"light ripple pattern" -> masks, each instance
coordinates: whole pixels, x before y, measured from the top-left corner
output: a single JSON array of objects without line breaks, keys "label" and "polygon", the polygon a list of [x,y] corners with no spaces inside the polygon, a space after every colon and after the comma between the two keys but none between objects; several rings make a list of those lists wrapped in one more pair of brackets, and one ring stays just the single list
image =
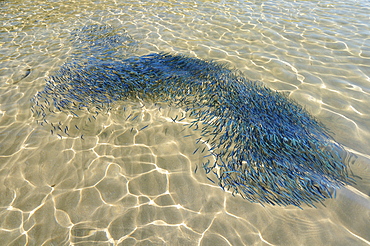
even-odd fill
[{"label": "light ripple pattern", "polygon": [[[219,186],[252,202],[276,205],[294,205],[300,207],[303,203],[312,206],[328,198],[332,198],[337,188],[353,182],[349,174],[349,170],[343,159],[344,148],[334,141],[327,129],[298,104],[283,94],[264,87],[261,83],[247,80],[240,71],[229,68],[223,64],[191,57],[166,53],[154,53],[142,56],[120,57],[115,46],[126,42],[127,50],[131,49],[134,42],[129,35],[118,36],[113,32],[109,33],[110,26],[83,27],[80,34],[76,31],[77,43],[84,45],[88,51],[86,55],[79,53],[69,62],[63,65],[57,73],[49,78],[43,91],[38,92],[32,100],[34,104],[33,109],[36,116],[45,119],[46,115],[63,112],[77,116],[83,109],[93,114],[98,114],[107,109],[113,104],[128,101],[163,103],[185,110],[187,114],[195,119],[190,125],[195,131],[201,131],[202,141],[210,146],[209,150],[216,162],[203,164],[206,173],[214,173]],[[95,34],[86,36],[86,32]]]}]

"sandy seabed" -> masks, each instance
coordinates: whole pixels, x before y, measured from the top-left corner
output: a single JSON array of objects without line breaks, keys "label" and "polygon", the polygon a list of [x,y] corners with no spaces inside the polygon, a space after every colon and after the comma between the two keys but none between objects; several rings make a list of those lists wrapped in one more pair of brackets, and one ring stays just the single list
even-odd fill
[{"label": "sandy seabed", "polygon": [[[0,245],[369,245],[370,172],[369,83],[370,65],[369,18],[370,5],[365,1],[336,2],[234,1],[219,3],[201,1],[193,2],[161,2],[113,1],[97,2],[83,1],[64,3],[41,1],[32,2],[2,1],[0,5],[0,51]],[[32,114],[30,99],[45,86],[45,80],[63,65],[74,51],[69,42],[70,32],[87,24],[105,24],[120,26],[139,42],[136,54],[141,55],[160,51],[186,54],[194,57],[219,61],[241,70],[249,79],[261,81],[270,88],[286,92],[328,127],[337,141],[344,145],[350,154],[347,161],[355,175],[360,176],[356,184],[339,190],[335,199],[329,199],[317,208],[306,207],[302,210],[295,207],[261,206],[231,195],[209,181],[200,165],[206,160],[201,147],[195,154],[197,134],[182,124],[191,119],[176,123],[170,119],[183,111],[148,104],[142,105],[128,102],[115,109],[92,120],[85,117],[69,122],[70,131],[76,131],[75,135],[59,137],[56,133],[52,134],[47,123],[37,122]],[[134,120],[126,118],[131,114],[139,116]],[[76,120],[80,129],[73,128]]]}]

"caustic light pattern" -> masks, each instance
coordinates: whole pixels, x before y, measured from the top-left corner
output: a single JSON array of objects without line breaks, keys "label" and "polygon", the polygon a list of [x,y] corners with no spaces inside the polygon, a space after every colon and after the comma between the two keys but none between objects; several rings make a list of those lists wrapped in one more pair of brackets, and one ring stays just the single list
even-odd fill
[{"label": "caustic light pattern", "polygon": [[283,95],[245,78],[241,72],[218,63],[185,56],[165,53],[155,53],[143,56],[126,56],[135,47],[135,43],[128,34],[115,34],[110,26],[89,26],[75,33],[76,43],[85,45],[71,62],[64,64],[57,73],[49,78],[44,89],[36,94],[32,100],[34,113],[40,117],[59,112],[65,112],[77,116],[77,112],[84,108],[93,109],[97,113],[113,103],[127,101],[138,101],[160,103],[166,103],[172,107],[181,108],[195,119],[189,126],[200,133],[202,140],[210,146],[210,151],[215,158],[214,163],[207,162],[202,165],[207,173],[213,172],[217,178],[216,183],[223,188],[241,196],[249,201],[263,204],[300,206],[304,204],[311,206],[333,196],[336,189],[353,181],[348,175],[349,170],[340,154],[345,150],[331,138],[326,128],[295,102]]}]

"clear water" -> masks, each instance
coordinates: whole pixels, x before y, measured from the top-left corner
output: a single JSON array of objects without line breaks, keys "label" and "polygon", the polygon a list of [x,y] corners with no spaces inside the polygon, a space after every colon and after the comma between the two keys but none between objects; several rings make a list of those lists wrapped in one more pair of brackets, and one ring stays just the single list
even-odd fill
[{"label": "clear water", "polygon": [[[366,0],[358,1],[118,1],[0,1],[0,245],[370,245],[370,240],[370,39],[370,2]],[[343,144],[352,155],[348,160],[355,175],[361,177],[354,186],[348,186],[338,191],[336,199],[331,199],[316,208],[277,207],[254,204],[233,196],[209,182],[201,169],[194,173],[197,164],[203,161],[202,153],[192,154],[197,147],[193,138],[184,138],[188,133],[183,127],[168,120],[171,114],[179,113],[170,108],[158,115],[158,110],[151,106],[141,109],[139,105],[129,104],[130,112],[114,111],[86,125],[84,139],[77,137],[58,137],[46,127],[37,124],[30,110],[32,96],[44,87],[46,78],[58,69],[74,51],[69,40],[72,31],[88,24],[110,25],[124,29],[138,42],[137,55],[163,51],[224,62],[242,71],[249,79],[262,81],[267,87],[286,92],[328,127],[337,141]],[[133,122],[126,119],[129,112],[140,113],[140,121]]]}]

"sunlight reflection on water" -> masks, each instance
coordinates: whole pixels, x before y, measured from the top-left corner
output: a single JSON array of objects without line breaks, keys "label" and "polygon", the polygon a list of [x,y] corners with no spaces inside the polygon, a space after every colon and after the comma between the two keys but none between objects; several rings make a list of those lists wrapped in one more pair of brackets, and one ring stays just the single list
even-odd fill
[{"label": "sunlight reflection on water", "polygon": [[[369,3],[365,1],[336,2],[330,1],[307,1],[291,2],[283,1],[173,2],[120,1],[94,2],[1,1],[0,6],[1,16],[0,43],[0,242],[4,245],[80,244],[93,245],[271,245],[369,245],[370,153],[370,113],[367,106],[370,102],[370,39]],[[142,113],[148,117],[138,124],[127,121],[125,116],[117,111],[86,125],[84,140],[79,136],[61,139],[44,127],[37,125],[30,111],[30,98],[45,86],[45,79],[67,62],[74,51],[69,39],[70,33],[87,24],[109,24],[126,30],[135,40],[140,40],[136,53],[140,55],[163,51],[223,62],[241,70],[249,79],[262,81],[268,87],[287,93],[328,127],[336,140],[344,145],[354,155],[349,159],[353,172],[362,178],[357,180],[357,184],[339,191],[336,199],[326,200],[325,207],[300,209],[293,207],[262,207],[226,193],[208,181],[200,168],[194,174],[195,165],[204,161],[201,153],[192,154],[196,148],[195,139],[182,137],[190,134],[181,125],[170,122],[166,116],[176,112],[164,111],[164,117],[151,110]],[[152,124],[141,131],[136,131],[147,125],[146,120]],[[132,112],[139,112],[139,107],[133,105]]]}]

